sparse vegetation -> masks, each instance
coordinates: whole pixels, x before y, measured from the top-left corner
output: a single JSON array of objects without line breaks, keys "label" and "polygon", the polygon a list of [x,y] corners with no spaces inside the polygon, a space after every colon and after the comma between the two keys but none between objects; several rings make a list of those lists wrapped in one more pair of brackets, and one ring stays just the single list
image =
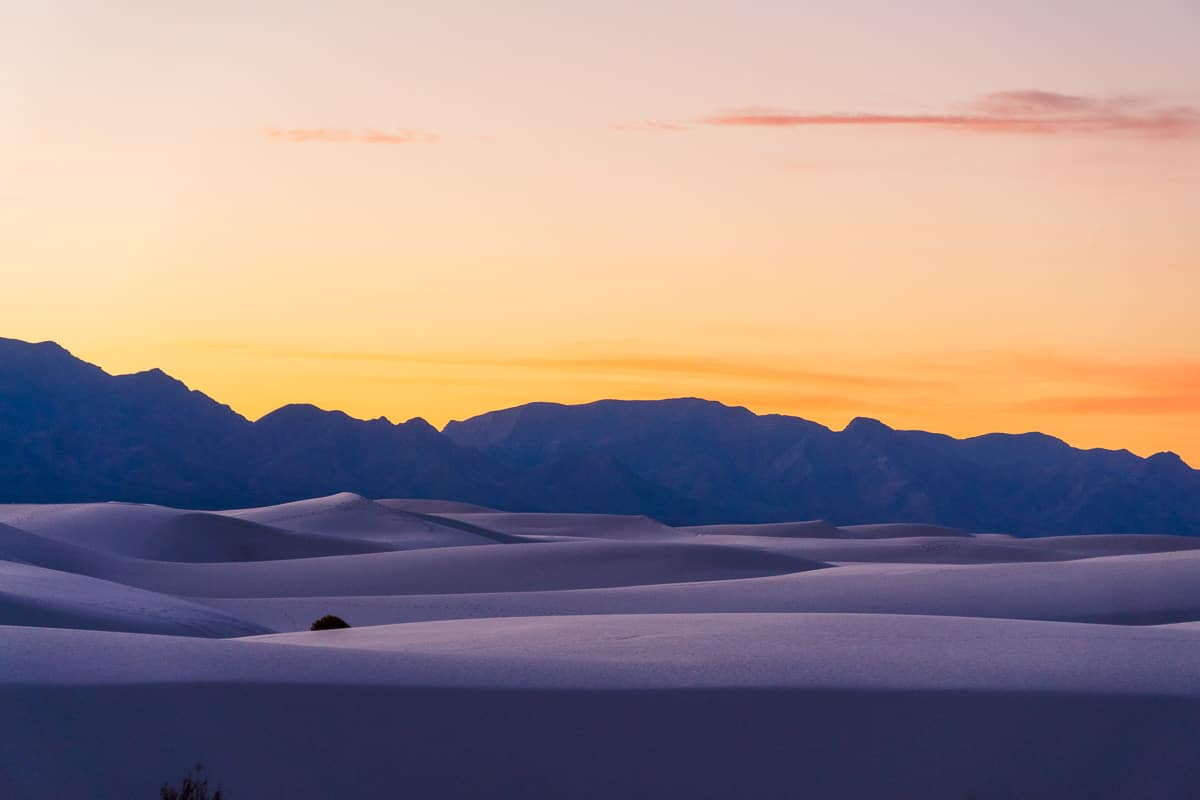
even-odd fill
[{"label": "sparse vegetation", "polygon": [[350,628],[351,626],[346,621],[339,617],[334,615],[325,615],[313,622],[310,627],[311,631],[329,630]]},{"label": "sparse vegetation", "polygon": [[183,778],[179,790],[168,784],[163,784],[160,790],[160,800],[222,800],[223,796],[222,790],[219,785],[210,795],[209,788],[209,780],[204,774],[204,766],[198,762],[193,769]]}]

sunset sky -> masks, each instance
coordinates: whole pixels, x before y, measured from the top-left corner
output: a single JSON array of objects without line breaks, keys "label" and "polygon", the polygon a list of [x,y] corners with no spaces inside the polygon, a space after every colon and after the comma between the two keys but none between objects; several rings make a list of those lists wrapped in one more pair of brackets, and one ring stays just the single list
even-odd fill
[{"label": "sunset sky", "polygon": [[528,401],[701,396],[766,412],[793,413],[839,428],[856,415],[955,435],[1043,430],[1079,446],[1175,451],[1200,467],[1200,4],[1194,0],[1015,2],[462,2],[77,2],[0,0],[0,336],[55,341],[113,373],[159,367],[254,419],[284,402],[309,402],[361,416],[444,421]]}]

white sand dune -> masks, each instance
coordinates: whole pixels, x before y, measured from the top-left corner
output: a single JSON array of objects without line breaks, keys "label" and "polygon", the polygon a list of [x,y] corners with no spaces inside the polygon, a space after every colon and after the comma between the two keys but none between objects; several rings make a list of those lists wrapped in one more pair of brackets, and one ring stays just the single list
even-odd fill
[{"label": "white sand dune", "polygon": [[63,506],[24,506],[20,512],[0,512],[0,517],[10,525],[53,540],[134,558],[190,562],[215,562],[288,559],[376,552],[395,548],[380,543],[287,530],[220,514],[177,510],[159,506],[122,503],[95,503]]},{"label": "white sand dune", "polygon": [[[251,683],[293,682],[315,684],[358,683],[436,687],[523,689],[538,687],[570,689],[777,688],[1046,691],[1200,698],[1194,667],[1200,657],[1200,636],[1171,628],[888,614],[644,614],[441,621],[215,640],[123,633],[73,632],[32,627],[3,628],[10,655],[0,667],[0,684],[27,685],[41,681],[65,685],[119,684],[130,679],[154,682],[237,681]],[[89,659],[63,657],[84,644],[94,651]],[[231,671],[226,656],[236,653],[242,661]]]},{"label": "white sand dune", "polygon": [[942,564],[972,564],[1067,560],[1087,556],[1063,549],[1029,547],[1024,543],[1028,540],[1008,538],[1002,540],[944,536],[922,537],[917,536],[889,539],[861,539],[751,536],[703,535],[702,542],[799,555],[823,561],[840,562]]},{"label": "white sand dune", "polygon": [[1050,551],[1075,557],[1088,557],[1183,551],[1200,549],[1200,538],[1160,535],[1109,535],[1063,536],[1013,540],[1009,537],[1004,537],[1010,542],[1017,541],[1025,548]]},{"label": "white sand dune", "polygon": [[680,535],[677,529],[665,525],[647,517],[606,514],[520,513],[493,512],[486,513],[440,513],[440,517],[475,524],[493,530],[513,535],[631,540],[667,538],[676,538]]},{"label": "white sand dune", "polygon": [[268,597],[202,600],[235,615],[278,630],[296,630],[328,609],[360,626],[445,619],[644,613],[784,612],[890,613],[1138,625],[1156,625],[1185,620],[1200,620],[1200,553],[1191,551],[1042,563],[1012,563],[969,565],[915,565],[861,564],[793,574],[702,582],[551,591],[395,596]]},{"label": "white sand dune", "polygon": [[[510,514],[453,502],[368,499],[342,494],[266,508],[207,513],[122,503],[0,508],[0,798],[151,797],[200,759],[235,797],[770,797],[856,798],[1189,797],[1200,780],[1193,733],[1200,722],[1200,540],[1166,536],[1084,536],[1023,539],[911,524],[836,527],[818,522],[672,528],[646,518],[588,514]],[[330,612],[349,620],[353,629],[310,633],[310,621]]]},{"label": "white sand dune", "polygon": [[374,501],[387,508],[421,514],[461,514],[484,513],[498,513],[499,510],[475,504],[457,501],[430,499],[388,498]]},{"label": "white sand dune", "polygon": [[264,562],[178,563],[134,559],[102,553],[10,528],[0,531],[0,556],[52,569],[73,572],[154,591],[194,597],[260,597],[352,594],[365,595],[433,594],[547,590],[714,580],[784,573],[819,568],[825,565],[797,556],[698,544],[682,547],[653,543],[583,541],[440,548]]},{"label": "white sand dune", "polygon": [[562,543],[496,544],[486,547],[432,549],[286,561],[218,564],[166,564],[162,562],[125,563],[108,570],[103,577],[154,590],[198,597],[260,597],[338,594],[379,595],[538,591],[717,580],[787,573],[820,568],[825,565],[797,556],[704,545],[681,547],[652,543],[580,541]]},{"label": "white sand dune", "polygon": [[291,531],[318,533],[327,536],[381,543],[397,548],[410,549],[486,544],[492,544],[495,540],[478,532],[467,532],[459,526],[442,524],[426,515],[389,507],[352,493],[340,493],[332,496],[260,508],[224,512],[227,516],[269,525]]},{"label": "white sand dune", "polygon": [[[268,628],[242,620],[220,611],[180,599],[83,576],[0,560],[0,625],[48,627],[161,634],[175,636],[230,637],[267,632]],[[8,643],[0,638],[0,648]]]},{"label": "white sand dune", "polygon": [[877,524],[838,526],[844,535],[854,538],[878,539],[884,538],[921,537],[941,536],[946,537],[958,537],[969,536],[968,532],[955,528],[934,525],[910,523],[883,523]]},{"label": "white sand dune", "polygon": [[681,527],[676,530],[697,535],[718,536],[750,536],[796,538],[823,538],[836,539],[845,536],[844,531],[823,520],[757,524],[727,524]]},{"label": "white sand dune", "polygon": [[9,657],[0,666],[0,735],[5,741],[0,787],[10,797],[74,796],[151,797],[161,782],[198,758],[240,796],[308,798],[386,796],[397,791],[424,797],[792,796],[799,784],[807,797],[1182,797],[1200,776],[1190,731],[1200,713],[1200,685],[1193,679],[1200,638],[1188,631],[1070,624],[903,616],[789,614],[638,616],[519,619],[425,624],[225,641],[28,628],[2,630]]},{"label": "white sand dune", "polygon": [[142,568],[136,560],[50,538],[8,525],[0,524],[0,560],[32,565],[49,569],[105,579],[134,572]]}]

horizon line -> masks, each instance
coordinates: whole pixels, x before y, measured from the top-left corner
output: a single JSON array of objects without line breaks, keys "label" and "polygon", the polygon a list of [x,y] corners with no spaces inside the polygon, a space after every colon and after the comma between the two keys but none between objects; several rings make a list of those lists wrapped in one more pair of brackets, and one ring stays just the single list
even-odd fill
[{"label": "horizon line", "polygon": [[856,413],[841,430],[808,417],[775,412],[761,413],[743,404],[693,395],[676,395],[647,398],[602,397],[578,403],[542,400],[532,400],[505,407],[486,410],[462,419],[450,419],[439,428],[420,415],[396,422],[388,414],[375,417],[360,417],[339,408],[326,408],[315,403],[303,401],[288,402],[253,418],[205,391],[196,388],[159,367],[154,367],[127,373],[112,373],[99,365],[81,358],[57,341],[45,340],[38,342],[0,336],[0,342],[9,342],[33,347],[50,345],[57,348],[76,360],[94,367],[112,378],[158,373],[226,408],[249,423],[254,424],[271,415],[289,407],[311,407],[323,413],[341,414],[350,419],[360,422],[383,420],[394,426],[420,421],[444,436],[451,424],[461,423],[483,416],[511,411],[533,405],[549,405],[569,408],[593,405],[606,402],[623,403],[656,403],[685,400],[691,400],[719,405],[732,410],[743,410],[758,418],[775,416],[800,420],[814,424],[834,433],[844,433],[858,421],[863,420],[877,423],[891,431],[902,433],[921,433],[949,438],[956,441],[968,441],[989,436],[1044,436],[1080,452],[1126,453],[1143,460],[1165,455],[1176,458],[1194,472],[1199,470],[1174,450],[1160,450],[1144,456],[1128,448],[1080,447],[1059,436],[1040,430],[1011,431],[993,430],[978,434],[960,436],[918,428],[897,428],[876,417]]}]

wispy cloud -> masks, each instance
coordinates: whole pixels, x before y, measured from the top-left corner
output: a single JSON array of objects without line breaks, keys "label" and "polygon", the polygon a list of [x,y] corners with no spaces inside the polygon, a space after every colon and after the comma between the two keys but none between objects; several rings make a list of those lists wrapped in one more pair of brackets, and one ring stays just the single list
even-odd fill
[{"label": "wispy cloud", "polygon": [[1126,415],[1157,415],[1161,414],[1190,415],[1200,413],[1200,394],[1184,394],[1133,395],[1113,396],[1071,396],[1043,398],[1018,404],[1020,410],[1057,414]]},{"label": "wispy cloud", "polygon": [[967,379],[983,374],[1002,376],[1008,384],[1026,383],[1031,392],[1046,391],[1044,395],[1013,402],[1009,410],[1060,415],[1179,415],[1200,414],[1200,362],[1186,359],[1136,362],[1081,358],[1047,353],[999,353],[980,357],[972,365],[944,366]]},{"label": "wispy cloud", "polygon": [[912,128],[990,134],[1121,134],[1163,138],[1173,138],[1200,135],[1200,108],[1183,105],[1165,105],[1144,97],[1127,96],[1093,97],[1036,90],[1015,90],[986,94],[959,108],[933,113],[817,112],[753,107],[715,114],[689,122],[648,121],[624,127],[643,130],[675,130],[698,127],[755,128],[854,127],[861,128]]},{"label": "wispy cloud", "polygon": [[821,385],[864,388],[928,387],[932,382],[923,380],[803,369],[776,362],[766,363],[751,360],[729,359],[684,355],[644,355],[618,354],[613,356],[560,358],[548,357],[529,359],[523,363],[527,366],[584,371],[602,371],[612,373],[657,373],[742,379],[773,380]]},{"label": "wispy cloud", "polygon": [[298,144],[313,143],[349,143],[395,145],[421,143],[433,143],[442,140],[439,135],[425,131],[410,129],[387,131],[372,129],[298,128],[287,129],[275,128],[268,128],[263,132],[267,139],[274,142]]},{"label": "wispy cloud", "polygon": [[1186,359],[1133,362],[1097,359],[1076,358],[1053,354],[1018,353],[997,359],[999,363],[1027,375],[1072,382],[1154,394],[1171,394],[1185,389],[1200,394],[1200,361]]},{"label": "wispy cloud", "polygon": [[495,368],[591,374],[608,378],[623,376],[683,376],[840,387],[845,389],[926,388],[942,385],[939,381],[807,369],[779,362],[680,354],[637,354],[614,352],[602,355],[580,355],[534,354],[523,356],[480,354],[424,354],[378,351],[325,350],[218,342],[186,342],[186,346],[198,349],[218,350],[260,357],[322,361],[367,362],[459,368]]},{"label": "wispy cloud", "polygon": [[858,407],[868,400],[878,408],[885,396],[899,408],[904,397],[922,396],[963,385],[985,386],[1000,380],[1009,387],[1022,385],[1024,397],[1007,403],[1007,410],[1053,414],[1200,414],[1200,362],[1185,360],[1129,362],[1081,358],[1051,353],[1001,351],[956,357],[944,362],[910,361],[902,365],[908,374],[815,370],[794,362],[678,353],[637,353],[615,347],[603,353],[564,354],[551,352],[516,355],[484,353],[411,353],[381,350],[337,350],[213,341],[180,342],[191,349],[212,350],[258,358],[394,365],[398,368],[422,367],[420,375],[437,375],[449,370],[456,381],[493,380],[491,371],[499,370],[562,375],[567,373],[585,380],[627,379],[677,384],[686,392],[704,385],[723,385],[723,396],[747,397],[764,406],[785,407],[789,402],[808,407]]},{"label": "wispy cloud", "polygon": [[724,402],[743,405],[759,413],[776,413],[795,414],[797,409],[803,409],[805,413],[816,411],[834,411],[857,415],[868,413],[877,414],[894,413],[904,408],[899,404],[882,402],[876,393],[863,396],[852,396],[844,394],[814,393],[799,391],[790,391],[784,388],[777,390],[770,386],[760,387],[741,387],[723,393]]}]

